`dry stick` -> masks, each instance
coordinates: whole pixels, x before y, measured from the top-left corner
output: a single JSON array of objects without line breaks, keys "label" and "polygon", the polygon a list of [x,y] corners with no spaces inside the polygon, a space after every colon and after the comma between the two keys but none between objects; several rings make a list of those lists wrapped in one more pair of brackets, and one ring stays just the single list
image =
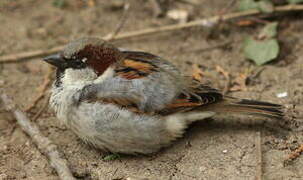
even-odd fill
[{"label": "dry stick", "polygon": [[[120,40],[135,37],[156,33],[171,31],[197,26],[208,26],[216,24],[221,21],[225,21],[243,17],[262,14],[262,12],[255,10],[250,10],[243,12],[236,12],[224,15],[215,16],[185,23],[181,24],[169,25],[156,28],[150,28],[137,31],[122,33],[116,36],[114,40]],[[62,50],[64,46],[58,46],[48,50],[39,50],[8,55],[0,56],[0,63],[9,63],[16,62],[22,59],[22,60],[32,58],[39,57],[51,54]],[[288,5],[276,7],[273,12],[303,11],[303,5],[293,4],[295,5]],[[104,40],[108,40],[110,37],[103,37]],[[274,14],[272,13],[267,15]]]},{"label": "dry stick", "polygon": [[194,0],[175,0],[178,2],[188,4],[194,6],[198,5],[200,3]]},{"label": "dry stick", "polygon": [[32,103],[32,104],[28,106],[25,110],[27,112],[28,112],[35,107],[38,102],[45,96],[45,92],[50,84],[51,84],[51,77],[53,73],[53,69],[49,66],[48,71],[45,77],[44,78],[43,84],[42,84],[40,88],[39,86],[40,92],[38,96],[36,96],[36,97]]},{"label": "dry stick", "polygon": [[[63,49],[65,47],[63,46],[57,46],[55,47],[50,49],[44,50],[39,50],[24,52],[16,54],[6,55],[0,57],[0,63],[6,63],[15,62],[17,61],[26,59],[40,57],[46,55],[55,53]],[[23,61],[19,61],[21,62]]]},{"label": "dry stick", "polygon": [[219,11],[219,15],[223,15],[233,7],[234,7],[234,3],[235,4],[237,0],[230,0],[227,5],[227,6],[223,8],[223,9]]},{"label": "dry stick", "polygon": [[153,12],[154,17],[158,17],[162,15],[163,13],[163,11],[159,2],[157,1],[159,0],[149,0],[152,6]]},{"label": "dry stick", "polygon": [[262,155],[261,140],[261,133],[259,130],[256,135],[256,140],[255,145],[256,143],[257,159],[256,174],[256,180],[262,180]]},{"label": "dry stick", "polygon": [[45,110],[47,109],[49,101],[49,96],[47,96],[44,102],[44,103],[38,111],[34,116],[32,119],[34,121],[36,121]]},{"label": "dry stick", "polygon": [[211,50],[215,50],[215,49],[224,47],[234,42],[235,41],[229,41],[225,42],[211,46],[205,47],[200,47],[193,49],[189,49],[182,52],[188,53],[195,52],[205,52],[205,51],[209,52]]},{"label": "dry stick", "polygon": [[2,100],[5,107],[7,111],[10,111],[15,117],[19,126],[23,129],[22,130],[28,134],[41,152],[45,155],[46,155],[49,160],[50,164],[56,171],[60,179],[69,180],[73,180],[75,179],[72,174],[69,168],[65,159],[61,158],[58,151],[58,147],[51,141],[46,137],[42,135],[42,134],[37,125],[30,121],[30,120],[25,114],[25,113],[20,110],[12,100],[12,99],[5,94],[3,88],[0,88],[0,99]]},{"label": "dry stick", "polygon": [[126,21],[128,17],[129,7],[130,9],[130,4],[126,1],[124,5],[124,11],[120,21],[115,30],[114,33],[112,33],[104,37],[104,39],[106,39],[110,41],[114,40],[117,36],[118,34],[124,26]]}]

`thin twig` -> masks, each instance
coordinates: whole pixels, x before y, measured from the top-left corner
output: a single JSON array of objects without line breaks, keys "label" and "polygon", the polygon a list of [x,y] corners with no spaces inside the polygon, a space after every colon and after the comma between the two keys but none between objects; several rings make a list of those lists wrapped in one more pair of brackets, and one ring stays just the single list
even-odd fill
[{"label": "thin twig", "polygon": [[5,55],[0,57],[0,63],[7,63],[22,62],[22,61],[27,59],[39,57],[44,56],[55,53],[63,49],[65,47],[63,46],[57,46],[55,47],[50,49],[42,50],[37,50],[25,52],[23,52],[15,54]]},{"label": "thin twig", "polygon": [[233,8],[237,1],[238,0],[231,0],[228,4],[224,10],[226,12]]},{"label": "thin twig", "polygon": [[115,33],[111,33],[107,36],[103,38],[107,39],[109,41],[110,41],[114,40],[119,33],[122,29],[123,28],[128,17],[129,7],[130,9],[130,3],[125,0],[124,6],[123,9],[124,9],[121,19],[116,28],[114,32]]},{"label": "thin twig", "polygon": [[23,111],[28,112],[35,107],[38,102],[45,96],[45,93],[47,89],[51,83],[52,78],[51,78],[53,73],[53,69],[49,66],[48,71],[44,78],[44,80],[42,84],[39,88],[39,92],[38,96],[36,96],[33,102],[26,108],[25,109],[25,110]]},{"label": "thin twig", "polygon": [[49,97],[48,95],[45,99],[45,100],[42,106],[41,107],[32,119],[33,122],[35,122],[47,108],[48,107]]},{"label": "thin twig", "polygon": [[261,137],[261,133],[259,130],[256,135],[256,140],[255,145],[256,143],[257,158],[256,173],[256,180],[262,180],[262,155],[261,140],[262,142]]},{"label": "thin twig", "polygon": [[[154,28],[149,28],[137,31],[122,33],[116,36],[114,40],[119,40],[136,37],[146,35],[157,33],[172,31],[197,26],[212,26],[220,22],[225,21],[232,20],[237,18],[241,18],[249,16],[264,14],[258,10],[249,10],[242,12],[236,12],[223,15],[219,15],[206,18],[193,21],[186,23],[170,25]],[[31,58],[39,57],[51,54],[62,50],[64,46],[59,46],[46,50],[39,50],[27,52],[23,52],[18,54],[5,55],[0,57],[0,63],[10,63]],[[296,4],[287,5],[275,7],[273,13],[265,15],[268,16],[272,15],[275,13],[279,13],[293,11],[303,11],[303,5]],[[108,40],[108,37],[103,37],[104,40]]]},{"label": "thin twig", "polygon": [[227,46],[232,43],[234,42],[232,41],[225,41],[227,42],[220,43],[212,46],[204,47],[200,47],[193,49],[187,49],[182,52],[188,53],[195,52],[206,52],[204,51],[208,52],[212,50],[218,49],[219,48],[223,48]]},{"label": "thin twig", "polygon": [[200,3],[198,1],[194,0],[176,0],[176,2],[178,2],[191,5],[192,6],[196,6]]},{"label": "thin twig", "polygon": [[160,17],[163,13],[163,11],[159,2],[157,1],[159,0],[149,0],[151,4],[153,11],[154,18],[155,17]]},{"label": "thin twig", "polygon": [[37,146],[41,153],[43,153],[49,160],[50,165],[55,169],[60,179],[69,180],[73,180],[75,179],[72,174],[69,168],[65,159],[61,158],[59,154],[58,147],[51,141],[46,137],[42,135],[42,134],[38,127],[35,123],[31,122],[29,118],[18,108],[11,98],[6,95],[3,88],[0,88],[0,99],[2,100],[5,107],[7,111],[10,111],[15,117],[17,121],[17,124],[21,127],[23,131],[29,135],[33,141]]},{"label": "thin twig", "polygon": [[221,16],[228,12],[235,4],[237,1],[238,0],[230,0],[230,1],[226,3],[228,3],[224,8],[219,11],[219,15],[221,15]]}]

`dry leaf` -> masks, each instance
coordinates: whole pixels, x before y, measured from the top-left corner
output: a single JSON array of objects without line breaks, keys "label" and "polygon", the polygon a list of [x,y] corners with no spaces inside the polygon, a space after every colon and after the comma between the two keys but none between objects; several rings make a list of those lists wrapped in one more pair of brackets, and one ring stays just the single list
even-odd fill
[{"label": "dry leaf", "polygon": [[203,73],[202,71],[197,64],[193,64],[192,67],[192,77],[197,80],[201,82],[202,81]]},{"label": "dry leaf", "polygon": [[288,155],[287,159],[284,160],[284,164],[288,164],[287,163],[296,159],[303,153],[303,144],[299,146],[295,151]]},{"label": "dry leaf", "polygon": [[235,23],[239,26],[250,26],[255,24],[255,22],[251,20],[241,20]]},{"label": "dry leaf", "polygon": [[94,7],[96,5],[95,0],[88,0],[87,5],[90,7]]},{"label": "dry leaf", "polygon": [[230,88],[230,91],[247,91],[246,82],[248,77],[248,73],[246,72],[244,73],[240,73],[235,79],[232,84],[234,85]]},{"label": "dry leaf", "polygon": [[221,66],[217,65],[216,67],[216,71],[220,73],[225,77],[226,81],[225,86],[222,92],[224,95],[230,90],[230,80],[231,82],[229,72],[225,71]]},{"label": "dry leaf", "polygon": [[216,67],[216,71],[220,73],[227,79],[229,79],[229,73],[222,68],[221,66],[217,65]]}]

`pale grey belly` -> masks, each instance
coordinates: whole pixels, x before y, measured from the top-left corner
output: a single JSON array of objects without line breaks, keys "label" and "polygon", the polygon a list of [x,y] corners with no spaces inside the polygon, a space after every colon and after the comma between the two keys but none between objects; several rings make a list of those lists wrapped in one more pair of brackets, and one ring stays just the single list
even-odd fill
[{"label": "pale grey belly", "polygon": [[111,104],[87,103],[82,103],[78,107],[74,107],[69,114],[67,124],[78,136],[86,142],[92,144],[97,148],[113,152],[130,153],[149,153],[157,151],[161,147],[166,145],[175,138],[169,135],[165,127],[165,122],[161,117],[136,114],[118,107]]}]

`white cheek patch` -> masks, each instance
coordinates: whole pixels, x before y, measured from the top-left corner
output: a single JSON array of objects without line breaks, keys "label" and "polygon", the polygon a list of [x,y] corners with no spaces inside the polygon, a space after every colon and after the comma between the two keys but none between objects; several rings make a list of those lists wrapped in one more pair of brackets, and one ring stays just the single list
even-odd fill
[{"label": "white cheek patch", "polygon": [[65,70],[64,76],[62,78],[62,82],[63,86],[70,86],[68,87],[75,86],[83,86],[92,83],[101,83],[106,79],[110,78],[114,76],[114,69],[110,67],[103,73],[103,74],[98,77],[98,76],[93,69],[89,68],[79,69],[72,69],[70,68]]},{"label": "white cheek patch", "polygon": [[88,84],[86,83],[91,82],[97,78],[97,74],[90,68],[78,69],[74,69],[68,68],[70,69],[66,69],[63,77],[62,80],[63,85],[83,84]]}]

